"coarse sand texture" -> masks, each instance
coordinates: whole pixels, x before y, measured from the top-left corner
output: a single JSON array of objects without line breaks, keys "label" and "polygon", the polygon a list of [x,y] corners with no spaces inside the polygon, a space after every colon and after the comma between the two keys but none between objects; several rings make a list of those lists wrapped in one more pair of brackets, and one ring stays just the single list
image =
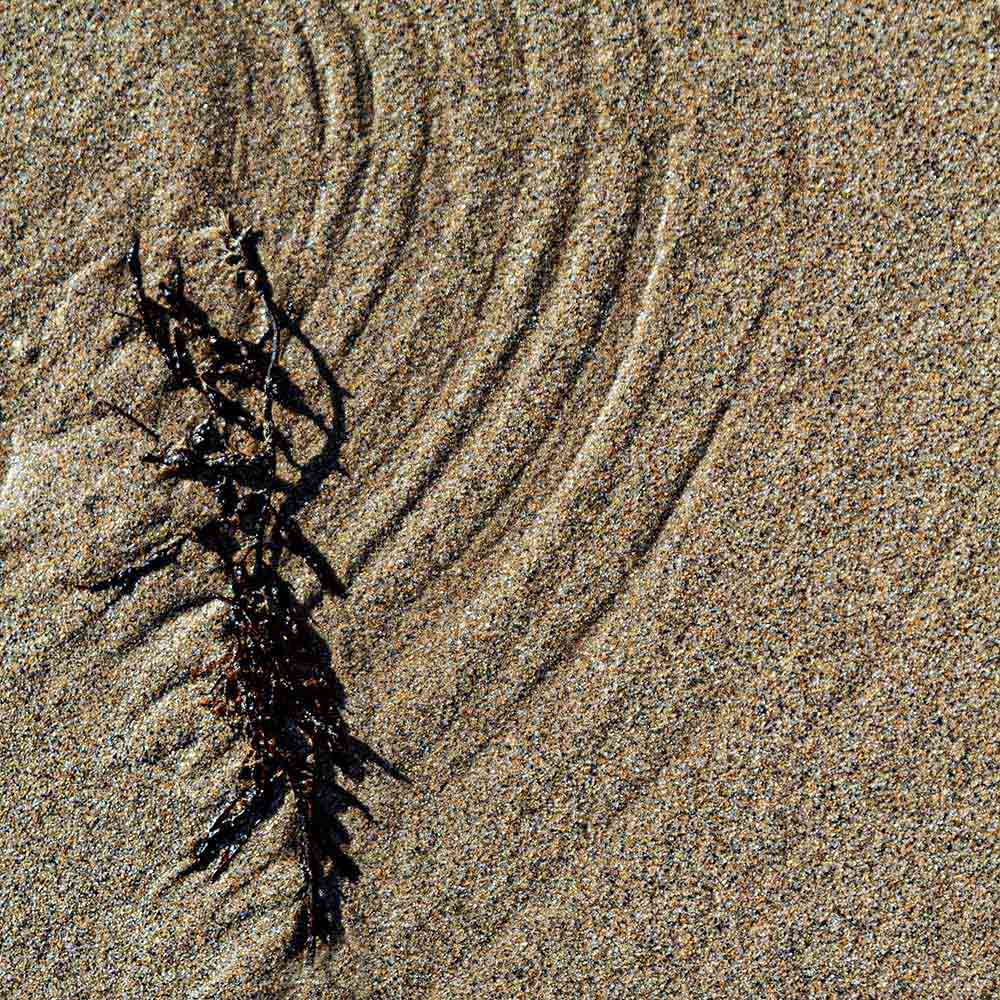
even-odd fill
[{"label": "coarse sand texture", "polygon": [[[0,984],[24,1000],[411,1000],[603,998],[1000,998],[1000,592],[999,579],[1000,10],[995,3],[443,2],[145,0],[124,4],[9,0],[0,10]],[[191,866],[214,820],[247,780],[248,733],[204,704],[221,669],[243,693],[270,675],[304,686],[264,728],[294,793],[274,797],[229,867]],[[144,286],[206,374],[219,350],[220,389],[254,416],[232,420],[232,447],[253,462],[208,474],[190,464],[235,453],[208,443],[212,393],[158,347],[139,306],[128,254],[139,236]],[[332,846],[330,942],[288,956],[310,894],[304,828]],[[220,510],[251,568],[257,539],[276,576],[235,585]],[[322,724],[338,732],[336,780],[310,791]],[[237,253],[243,226],[257,231],[268,291]],[[301,693],[330,686],[329,718]]]}]

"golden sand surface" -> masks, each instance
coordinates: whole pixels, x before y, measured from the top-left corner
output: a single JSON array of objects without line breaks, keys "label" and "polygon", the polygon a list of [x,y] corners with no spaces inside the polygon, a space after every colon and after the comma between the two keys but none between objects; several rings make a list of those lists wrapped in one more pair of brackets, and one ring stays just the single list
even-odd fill
[{"label": "golden sand surface", "polygon": [[[0,16],[0,980],[19,998],[628,998],[829,997],[984,998],[1000,996],[997,526],[1000,12],[994,3],[440,2],[7,2]],[[360,879],[343,889],[344,940],[309,966],[284,956],[300,886],[286,801],[220,879],[174,878],[235,780],[243,749],[199,702],[208,686],[191,671],[219,648],[219,568],[193,545],[129,590],[87,590],[213,514],[205,486],[160,478],[139,460],[150,441],[95,401],[111,399],[173,441],[200,415],[197,398],[167,389],[164,369],[140,338],[119,338],[132,303],[121,256],[138,230],[152,284],[181,257],[195,298],[224,327],[249,330],[261,320],[218,268],[214,224],[220,206],[265,232],[261,250],[279,298],[300,312],[306,341],[288,341],[280,363],[328,427],[342,419],[341,473],[318,423],[278,408],[295,460],[280,472],[300,488],[299,523],[348,588],[312,613],[345,687],[350,730],[407,777],[373,767],[348,786],[373,814],[343,813]],[[317,588],[308,567],[291,558],[285,571],[301,596]]]}]

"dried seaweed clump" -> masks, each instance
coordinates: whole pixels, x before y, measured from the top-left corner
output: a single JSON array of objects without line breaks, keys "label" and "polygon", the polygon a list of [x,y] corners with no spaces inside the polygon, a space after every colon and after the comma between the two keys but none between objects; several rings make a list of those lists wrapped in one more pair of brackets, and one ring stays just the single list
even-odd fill
[{"label": "dried seaweed clump", "polygon": [[[275,495],[295,492],[277,477],[277,450],[284,441],[274,423],[274,399],[310,415],[279,363],[283,331],[302,337],[289,315],[275,304],[271,284],[257,250],[260,234],[225,217],[221,262],[230,269],[238,287],[257,296],[268,329],[257,342],[221,334],[186,294],[179,261],[155,300],[146,293],[137,234],[125,256],[138,316],[129,318],[129,332],[144,335],[162,358],[170,374],[170,389],[195,391],[209,411],[183,442],[145,454],[143,460],[160,468],[163,475],[197,480],[213,490],[219,516],[168,546],[158,557],[115,577],[107,586],[133,586],[138,578],[176,556],[182,544],[190,540],[217,554],[229,582],[225,651],[196,672],[214,677],[210,697],[203,702],[228,721],[249,746],[236,792],[195,846],[194,858],[181,875],[213,866],[213,879],[220,875],[261,822],[276,811],[290,788],[294,798],[297,847],[305,884],[292,947],[314,954],[317,941],[332,941],[341,933],[339,884],[359,873],[343,850],[349,836],[336,815],[349,806],[368,812],[337,780],[339,773],[359,777],[367,760],[389,767],[349,734],[341,714],[342,689],[324,654],[324,646],[278,571],[286,548],[306,559],[327,591],[344,594],[330,566],[284,510],[296,510],[301,503],[276,504]],[[117,406],[108,405],[159,442],[159,434]],[[256,415],[246,396],[263,396]],[[315,495],[316,482],[303,485],[306,495]]]}]

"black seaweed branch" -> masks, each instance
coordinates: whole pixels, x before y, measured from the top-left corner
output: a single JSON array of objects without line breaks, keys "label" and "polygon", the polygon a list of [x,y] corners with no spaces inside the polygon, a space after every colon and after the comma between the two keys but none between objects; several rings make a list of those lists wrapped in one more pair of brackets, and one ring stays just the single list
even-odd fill
[{"label": "black seaweed branch", "polygon": [[[199,481],[213,490],[219,515],[203,526],[164,545],[144,561],[88,589],[130,592],[143,576],[175,560],[185,542],[192,540],[218,557],[230,586],[224,652],[195,671],[213,678],[211,694],[202,702],[230,724],[248,745],[236,791],[194,847],[194,858],[180,876],[211,867],[213,880],[222,874],[256,828],[277,810],[289,789],[294,796],[296,839],[305,888],[291,947],[313,956],[318,941],[332,942],[342,934],[340,884],[357,879],[359,870],[344,851],[350,836],[337,814],[352,807],[371,819],[366,807],[337,780],[341,774],[359,781],[371,763],[404,780],[404,775],[350,734],[343,717],[343,689],[331,666],[325,644],[308,623],[308,610],[325,592],[344,597],[344,587],[319,549],[307,540],[293,518],[317,494],[323,477],[340,468],[338,454],[343,435],[342,392],[291,316],[275,304],[273,289],[257,248],[262,234],[224,217],[222,262],[232,270],[237,286],[256,295],[266,319],[267,329],[258,342],[222,335],[188,297],[179,260],[155,300],[146,293],[137,234],[124,258],[139,316],[128,317],[130,332],[144,334],[169,369],[171,390],[191,388],[203,398],[209,411],[182,443],[144,454],[143,461],[159,467],[162,475]],[[311,461],[298,484],[287,483],[277,475],[279,447],[294,466],[287,442],[275,426],[274,402],[312,418],[328,437],[318,464]],[[331,425],[310,410],[280,365],[283,331],[308,346],[330,386],[335,409]],[[307,608],[299,604],[278,572],[286,549],[304,559],[322,586]],[[160,434],[113,403],[102,402],[160,444]],[[240,398],[252,390],[264,397],[257,417]],[[253,443],[247,452],[231,443],[234,425]],[[232,386],[233,396],[222,392],[219,384]],[[201,362],[191,347],[201,342]],[[279,492],[286,496],[279,507],[273,499]]]}]

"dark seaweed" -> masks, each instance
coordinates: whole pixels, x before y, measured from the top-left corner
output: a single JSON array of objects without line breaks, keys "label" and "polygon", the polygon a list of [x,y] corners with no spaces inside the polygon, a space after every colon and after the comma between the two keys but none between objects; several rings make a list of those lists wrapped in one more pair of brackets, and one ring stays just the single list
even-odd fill
[{"label": "dark seaweed", "polygon": [[[305,887],[289,950],[314,956],[317,942],[335,942],[342,934],[340,884],[358,878],[358,867],[344,852],[350,836],[337,814],[352,807],[371,819],[367,808],[337,780],[341,774],[360,781],[370,763],[405,781],[398,770],[350,734],[343,717],[344,691],[332,668],[326,646],[309,624],[308,614],[325,592],[343,598],[346,590],[322,552],[305,537],[294,518],[332,471],[342,471],[338,453],[343,439],[343,392],[288,310],[279,307],[258,249],[261,234],[251,228],[240,229],[228,215],[223,228],[223,263],[231,269],[238,287],[256,294],[268,327],[258,342],[222,335],[187,295],[179,260],[154,301],[146,292],[137,234],[124,258],[139,316],[127,318],[129,335],[144,335],[168,367],[170,390],[193,389],[204,399],[209,412],[181,443],[145,454],[142,461],[159,467],[162,474],[199,481],[211,489],[218,504],[218,516],[189,535],[172,540],[143,561],[88,589],[130,592],[143,576],[175,560],[184,543],[191,540],[218,558],[230,586],[224,652],[194,672],[214,679],[206,704],[249,744],[236,791],[194,847],[193,859],[179,877],[212,867],[212,880],[222,875],[256,828],[276,812],[289,789],[294,795],[296,842]],[[278,450],[294,465],[288,444],[274,424],[275,400],[290,411],[306,415],[325,431],[327,442],[318,459],[310,462],[296,485],[277,476]],[[331,426],[311,410],[279,363],[284,332],[307,346],[329,386],[334,413]],[[278,571],[286,550],[302,558],[317,576],[321,591],[305,605],[300,605]],[[258,418],[238,398],[222,393],[219,384],[231,385],[235,394],[253,390],[264,397]],[[231,429],[235,424],[254,442],[250,455],[231,446]],[[159,442],[159,434],[116,405],[105,404]],[[197,361],[191,345],[200,342],[208,360]]]}]

